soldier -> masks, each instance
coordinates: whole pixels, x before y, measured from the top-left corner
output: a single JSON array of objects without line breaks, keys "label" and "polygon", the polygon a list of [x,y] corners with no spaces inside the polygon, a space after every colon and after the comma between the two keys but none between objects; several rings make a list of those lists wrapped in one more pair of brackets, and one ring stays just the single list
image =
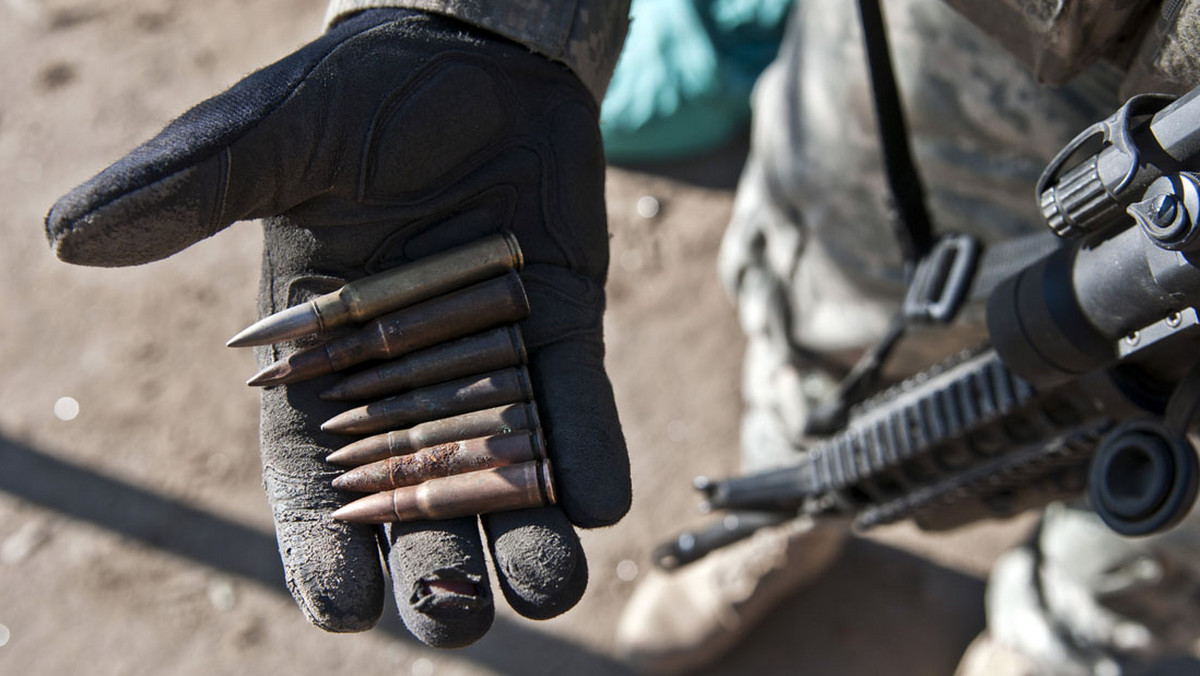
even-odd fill
[{"label": "soldier", "polygon": [[[530,617],[549,617],[572,606],[583,590],[587,572],[572,526],[608,525],[623,516],[629,501],[628,462],[602,360],[600,321],[607,261],[597,109],[626,29],[628,2],[529,0],[488,5],[447,0],[342,0],[331,3],[327,35],[185,115],[155,138],[61,200],[47,217],[48,234],[60,258],[85,265],[128,265],[165,257],[239,219],[267,217],[261,314],[274,313],[374,271],[506,228],[513,230],[524,248],[531,317],[524,324],[535,396],[542,414],[562,505],[483,518],[500,586],[513,608]],[[748,334],[743,441],[748,469],[785,461],[800,440],[805,412],[829,381],[825,371],[841,367],[882,331],[900,293],[899,259],[878,233],[888,214],[852,5],[838,0],[797,3],[785,49],[757,87],[754,152],[744,174],[720,267]],[[1185,35],[1200,9],[1164,16],[1146,36],[1146,49],[1124,51],[1123,69],[1098,65],[1077,76],[1060,94],[1047,94],[1030,75],[937,0],[903,0],[887,5],[900,78],[937,225],[994,240],[1018,233],[1030,223],[1028,187],[1050,155],[1077,131],[1115,107],[1119,90],[1166,82],[1185,89],[1198,73]],[[328,377],[263,392],[263,472],[290,588],[311,622],[333,631],[362,630],[379,617],[383,584],[373,532],[367,527],[332,522],[328,513],[347,499],[330,488],[331,470],[320,461],[336,442],[317,426],[337,410],[318,396],[333,383]],[[636,594],[618,638],[630,659],[652,671],[701,665],[729,646],[781,595],[814,577],[834,554],[843,533],[796,521],[690,569],[693,578],[650,578]],[[439,646],[465,645],[485,633],[492,619],[491,594],[475,519],[390,527],[385,547],[403,620],[422,641]],[[997,25],[1040,74],[1067,77],[1084,58],[1106,51],[1114,34],[1078,23],[1099,5],[1127,12],[1116,37],[1131,37],[1153,12],[1141,3],[1012,1]],[[994,617],[995,638],[1034,660],[1047,644],[1058,663],[1086,668],[1123,663],[1126,648],[1152,645],[1135,621],[1090,624],[1134,631],[1072,631],[1022,645]],[[1098,599],[1098,587],[1069,567],[1024,567],[1024,589],[1055,571],[1080,583],[1073,598]],[[1069,613],[1041,598],[1030,607],[1051,627],[1071,626]],[[750,571],[727,587],[707,582],[720,572]],[[260,348],[263,367],[296,348]]]},{"label": "soldier", "polygon": [[[781,52],[755,86],[750,157],[739,182],[733,217],[720,251],[720,277],[734,300],[748,341],[743,370],[742,466],[747,473],[795,461],[808,411],[827,394],[861,351],[885,333],[903,295],[902,257],[888,220],[893,219],[856,3],[803,0],[793,10]],[[1195,3],[1179,15],[1149,13],[1137,3],[946,3],[939,0],[892,0],[884,6],[896,75],[936,232],[967,232],[991,243],[1042,228],[1031,190],[1044,166],[1076,133],[1115,110],[1125,96],[1150,89],[1180,93],[1200,82],[1200,64],[1153,30],[1140,53],[1127,43],[1117,64],[1094,58],[1142,31],[1140,20],[1165,31],[1198,18]],[[960,669],[964,674],[1111,673],[1169,663],[1195,637],[1194,562],[1186,526],[1169,535],[1175,542],[1132,543],[1109,532],[1092,513],[1059,506],[1046,514],[1034,542],[1001,558],[991,582],[987,598],[989,634],[981,637]],[[684,672],[707,664],[726,652],[779,601],[815,579],[834,559],[847,532],[836,525],[796,521],[758,534],[670,574],[654,571],[640,582],[618,627],[617,646],[629,661],[650,673]],[[921,365],[954,349],[944,343],[923,354],[895,354],[891,363]],[[966,15],[990,15],[979,28],[947,5],[958,4]],[[983,29],[1011,47],[1026,63],[1006,52]],[[1066,84],[1048,88],[1039,79]]]}]

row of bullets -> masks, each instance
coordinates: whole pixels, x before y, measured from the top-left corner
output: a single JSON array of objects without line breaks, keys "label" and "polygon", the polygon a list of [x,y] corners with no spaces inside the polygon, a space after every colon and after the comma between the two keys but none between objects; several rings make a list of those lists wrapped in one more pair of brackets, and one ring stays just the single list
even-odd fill
[{"label": "row of bullets", "polygon": [[325,336],[338,327],[359,323],[358,329],[272,363],[248,381],[251,386],[284,385],[360,367],[320,395],[324,399],[342,402],[371,401],[335,416],[320,426],[324,431],[361,437],[327,456],[328,463],[351,468],[332,481],[335,488],[371,494],[348,504],[333,513],[337,519],[367,523],[449,518],[551,504],[557,499],[531,382],[524,340],[517,324],[531,311],[519,275],[523,257],[514,235],[505,232],[347,284],[340,289],[262,319],[230,339],[229,347],[269,344],[315,334]]}]

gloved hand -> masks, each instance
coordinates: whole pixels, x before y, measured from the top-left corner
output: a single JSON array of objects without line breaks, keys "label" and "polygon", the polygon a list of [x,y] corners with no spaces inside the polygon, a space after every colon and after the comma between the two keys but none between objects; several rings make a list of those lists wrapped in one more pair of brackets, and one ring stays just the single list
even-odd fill
[{"label": "gloved hand", "polygon": [[[630,498],[629,466],[609,382],[603,368],[602,317],[608,254],[603,188],[604,166],[594,99],[570,71],[522,47],[446,18],[405,10],[372,10],[355,15],[307,46],[189,111],[149,141],[58,201],[47,216],[47,234],[60,259],[96,267],[134,265],[164,258],[240,219],[264,218],[265,248],[258,312],[267,315],[360,277],[506,229],[515,232],[523,249],[531,316],[523,325],[531,372],[559,492],[560,505],[483,516],[483,527],[504,594],[515,610],[531,618],[548,618],[573,606],[586,587],[586,564],[573,528],[611,525],[626,512]],[[329,481],[340,472],[322,459],[348,440],[319,431],[319,424],[346,407],[316,397],[336,379],[332,376],[263,391],[261,445],[265,489],[272,508],[288,586],[311,622],[332,632],[368,629],[380,616],[384,589],[378,546],[383,546],[403,621],[416,636],[432,646],[466,645],[486,633],[495,612],[476,518],[394,525],[379,539],[377,527],[333,521],[329,513],[357,496],[335,491]],[[286,355],[295,345],[259,348],[260,367]]]}]

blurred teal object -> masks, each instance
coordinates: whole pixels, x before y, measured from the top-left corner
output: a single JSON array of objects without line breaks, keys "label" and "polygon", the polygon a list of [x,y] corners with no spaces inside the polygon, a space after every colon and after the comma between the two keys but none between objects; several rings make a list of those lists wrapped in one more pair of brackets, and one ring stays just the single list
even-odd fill
[{"label": "blurred teal object", "polygon": [[608,161],[619,163],[642,163],[683,159],[719,147],[743,130],[750,119],[750,94],[755,80],[776,55],[792,0],[633,0],[629,34],[602,107],[601,126]]}]

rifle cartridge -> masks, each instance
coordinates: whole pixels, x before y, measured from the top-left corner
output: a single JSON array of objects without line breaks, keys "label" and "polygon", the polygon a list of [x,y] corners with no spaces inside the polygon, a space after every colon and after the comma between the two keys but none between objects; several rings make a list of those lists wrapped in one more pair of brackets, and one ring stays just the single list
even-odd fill
[{"label": "rifle cartridge", "polygon": [[525,402],[505,405],[446,418],[425,422],[403,430],[395,430],[353,442],[330,454],[325,460],[330,463],[345,466],[358,466],[397,456],[409,454],[423,448],[463,439],[468,439],[525,430],[536,430],[541,427],[534,402]]},{"label": "rifle cartridge", "polygon": [[340,520],[362,523],[379,523],[445,519],[548,505],[557,502],[549,461],[542,460],[431,479],[419,484],[363,497],[336,510],[332,516]]},{"label": "rifle cartridge", "polygon": [[346,434],[373,434],[392,429],[507,404],[529,401],[532,397],[532,386],[527,369],[523,366],[501,370],[426,387],[346,411],[321,424],[322,431]]},{"label": "rifle cartridge", "polygon": [[525,363],[527,358],[521,332],[514,324],[422,350],[347,377],[319,396],[323,399],[339,401],[376,398],[444,381],[518,365]]},{"label": "rifle cartridge", "polygon": [[376,359],[388,359],[497,326],[522,320],[528,315],[529,307],[522,283],[516,272],[510,271],[504,275],[375,319],[349,336],[332,340],[324,345],[297,352],[265,368],[248,381],[247,385],[262,386],[288,384],[346,369],[357,364]]},{"label": "rifle cartridge", "polygon": [[266,344],[323,332],[348,323],[359,322],[421,302],[522,267],[523,258],[515,236],[508,232],[492,236],[374,275],[350,282],[338,290],[261,319],[226,342],[230,348]]},{"label": "rifle cartridge", "polygon": [[332,485],[336,489],[366,493],[389,490],[417,484],[431,479],[545,459],[544,439],[539,429],[450,442],[424,448],[412,454],[394,457],[352,469],[334,479]]}]

